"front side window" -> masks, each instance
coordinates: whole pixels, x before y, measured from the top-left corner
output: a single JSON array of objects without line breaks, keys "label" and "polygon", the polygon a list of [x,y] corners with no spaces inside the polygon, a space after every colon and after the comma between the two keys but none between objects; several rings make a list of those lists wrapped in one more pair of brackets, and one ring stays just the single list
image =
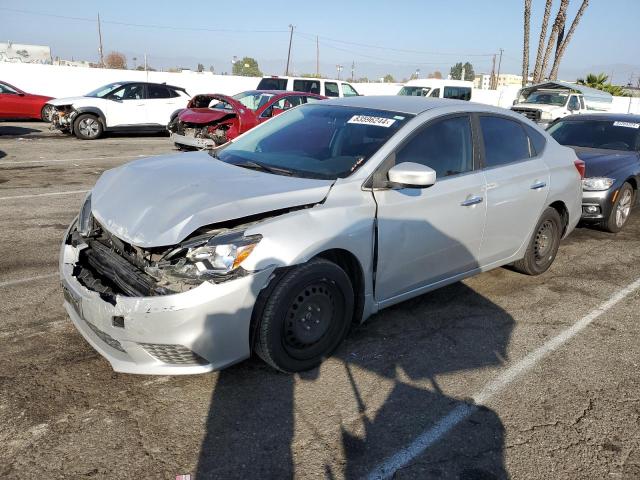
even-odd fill
[{"label": "front side window", "polygon": [[115,91],[107,95],[109,98],[113,98],[119,100],[139,100],[144,98],[144,88],[142,84],[128,84]]},{"label": "front side window", "polygon": [[340,86],[342,86],[342,92],[344,97],[357,96],[358,96],[358,94],[354,88],[349,84],[348,83],[344,83]]},{"label": "front side window", "polygon": [[320,94],[320,80],[294,80],[293,85],[293,90],[303,92],[309,93]]},{"label": "front side window", "polygon": [[408,86],[403,86],[397,95],[406,96],[427,96],[430,90],[430,87]]},{"label": "front side window", "polygon": [[404,162],[412,162],[425,165],[436,171],[437,179],[466,172],[473,170],[473,146],[470,120],[469,116],[460,116],[441,120],[429,125],[411,139],[399,151],[396,155],[396,164]]},{"label": "front side window", "polygon": [[330,97],[339,97],[339,93],[338,86],[336,83],[330,82],[325,82],[325,96]]},{"label": "front side window", "polygon": [[480,124],[484,143],[485,153],[485,167],[491,167],[498,166],[521,160],[530,158],[529,140],[521,123],[514,120],[493,116],[480,116]]},{"label": "front side window", "polygon": [[308,178],[333,179],[347,177],[361,166],[405,124],[411,115],[395,112],[327,105],[317,103],[296,108],[275,117],[258,128],[251,130],[231,143],[216,155],[222,161],[247,168],[262,169],[278,174],[291,175]]},{"label": "front side window", "polygon": [[444,86],[443,98],[463,100],[467,101],[471,99],[471,88],[467,87],[460,87]]},{"label": "front side window", "polygon": [[634,151],[640,150],[640,122],[631,121],[595,120],[567,120],[557,122],[549,128],[548,133],[557,141],[563,145],[611,150]]},{"label": "front side window", "polygon": [[575,95],[572,95],[569,100],[568,105],[568,109],[571,110],[576,111],[574,110],[579,110],[580,107],[578,99]]}]

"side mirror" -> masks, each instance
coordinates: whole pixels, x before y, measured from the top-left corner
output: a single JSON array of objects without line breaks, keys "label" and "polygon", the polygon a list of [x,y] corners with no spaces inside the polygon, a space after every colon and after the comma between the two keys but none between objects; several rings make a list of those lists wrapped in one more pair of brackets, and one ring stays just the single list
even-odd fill
[{"label": "side mirror", "polygon": [[429,167],[421,164],[411,162],[403,162],[391,168],[388,172],[388,178],[392,185],[402,188],[426,188],[435,184],[436,180],[436,171]]},{"label": "side mirror", "polygon": [[19,92],[18,91],[18,96],[23,97],[25,96],[25,93]]}]

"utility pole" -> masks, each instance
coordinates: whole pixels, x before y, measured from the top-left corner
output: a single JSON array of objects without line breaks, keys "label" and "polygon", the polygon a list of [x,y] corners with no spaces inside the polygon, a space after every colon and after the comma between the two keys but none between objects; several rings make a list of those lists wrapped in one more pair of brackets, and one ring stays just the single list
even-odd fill
[{"label": "utility pole", "polygon": [[290,33],[290,38],[288,52],[285,76],[289,76],[289,71],[290,59],[292,43],[292,39],[294,27],[294,25],[290,24],[289,23]]},{"label": "utility pole", "polygon": [[501,67],[501,62],[503,53],[503,49],[501,47],[499,50],[500,52],[498,68],[498,71],[496,79],[496,90],[497,88],[497,84],[499,80],[500,73]]},{"label": "utility pole", "polygon": [[100,66],[104,68],[103,48],[101,31],[101,27],[100,16],[98,12],[97,19],[98,28],[99,42],[99,46]]},{"label": "utility pole", "polygon": [[343,65],[338,64],[336,67],[338,78],[336,79],[340,80],[341,79],[340,75],[342,70],[343,70]]},{"label": "utility pole", "polygon": [[318,36],[316,36],[316,73],[317,77],[320,77],[320,73],[319,54],[319,43]]},{"label": "utility pole", "polygon": [[355,61],[352,61],[351,72],[351,81],[354,82],[355,82]]},{"label": "utility pole", "polygon": [[492,66],[489,89],[493,90],[496,89],[495,85],[496,81],[495,72],[496,54],[494,54],[493,57]]}]

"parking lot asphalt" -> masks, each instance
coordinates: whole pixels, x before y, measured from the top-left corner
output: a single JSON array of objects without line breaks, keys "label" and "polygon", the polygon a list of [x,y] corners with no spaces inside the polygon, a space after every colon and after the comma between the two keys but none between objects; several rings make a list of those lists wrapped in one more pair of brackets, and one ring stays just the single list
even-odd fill
[{"label": "parking lot asphalt", "polygon": [[82,141],[53,132],[42,122],[0,122],[0,479],[45,478],[172,478],[181,473],[197,478],[369,478],[550,479],[640,479],[640,324],[640,209],[634,213],[625,230],[616,235],[580,227],[562,243],[554,266],[541,277],[526,277],[503,267],[384,310],[350,333],[344,345],[317,370],[293,377],[275,372],[254,358],[218,373],[184,377],[160,377],[117,374],[83,339],[65,314],[56,270],[62,233],[78,211],[82,198],[103,171],[142,156],[174,152],[167,136],[112,136],[96,141]]}]

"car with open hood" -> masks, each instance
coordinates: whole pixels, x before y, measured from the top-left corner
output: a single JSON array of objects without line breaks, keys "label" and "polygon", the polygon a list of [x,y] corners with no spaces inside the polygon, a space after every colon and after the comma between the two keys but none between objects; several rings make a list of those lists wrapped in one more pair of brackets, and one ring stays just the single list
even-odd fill
[{"label": "car with open hood", "polygon": [[48,104],[52,97],[28,93],[6,82],[0,81],[0,118],[5,119],[36,119],[48,122],[52,120],[53,107]]},{"label": "car with open hood", "polygon": [[557,121],[549,127],[548,132],[560,143],[574,149],[577,155],[584,163],[585,173],[583,181],[582,220],[586,223],[598,226],[612,233],[620,231],[628,221],[632,209],[637,203],[637,194],[640,183],[640,115],[620,114],[591,114],[567,116]]},{"label": "car with open hood", "polygon": [[199,94],[194,96],[185,109],[177,112],[167,127],[171,135],[171,139],[178,148],[184,150],[213,148],[224,144],[261,123],[293,107],[326,99],[322,96],[308,93],[298,92],[251,90],[231,96],[219,94]]},{"label": "car with open hood", "polygon": [[381,309],[467,277],[508,263],[525,274],[538,275],[547,270],[555,259],[560,240],[575,228],[581,213],[581,184],[575,154],[522,116],[502,109],[463,101],[393,96],[332,99],[291,109],[215,150],[182,153],[133,161],[103,173],[63,237],[59,265],[67,312],[82,336],[120,372],[155,374],[189,374],[221,369],[255,353],[278,370],[293,372],[314,368],[340,345],[352,325],[359,323]]},{"label": "car with open hood", "polygon": [[99,138],[106,132],[165,132],[167,125],[176,112],[184,108],[191,98],[184,88],[171,85],[132,81],[122,81],[104,85],[82,96],[55,99],[47,103],[54,108],[52,119],[53,126],[63,132],[72,134],[82,140],[94,140]]}]

